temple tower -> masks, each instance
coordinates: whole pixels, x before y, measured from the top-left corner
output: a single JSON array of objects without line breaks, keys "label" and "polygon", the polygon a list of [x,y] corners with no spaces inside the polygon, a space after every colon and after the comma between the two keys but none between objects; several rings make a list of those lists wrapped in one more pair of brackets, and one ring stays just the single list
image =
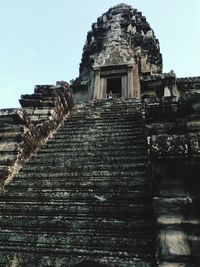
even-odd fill
[{"label": "temple tower", "polygon": [[[88,32],[86,42],[83,49],[82,60],[80,66],[79,76],[72,85],[76,102],[81,101],[86,101],[95,100],[112,97],[117,98],[119,97],[140,99],[143,94],[145,93],[141,85],[141,81],[148,78],[150,76],[161,77],[162,73],[162,55],[160,54],[159,43],[155,36],[153,31],[143,14],[127,4],[120,4],[111,8],[105,13],[97,19],[97,22],[92,24],[92,30]],[[154,89],[153,95],[157,95]]]}]

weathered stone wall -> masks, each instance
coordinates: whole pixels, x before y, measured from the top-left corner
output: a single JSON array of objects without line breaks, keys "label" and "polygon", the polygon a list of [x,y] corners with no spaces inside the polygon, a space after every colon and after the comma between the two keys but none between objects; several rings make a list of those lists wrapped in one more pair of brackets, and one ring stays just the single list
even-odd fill
[{"label": "weathered stone wall", "polygon": [[68,86],[59,82],[56,86],[49,85],[37,86],[35,88],[34,94],[26,95],[22,95],[20,101],[22,108],[20,109],[8,109],[0,110],[0,187],[3,188],[5,183],[7,183],[16,173],[27,159],[43,144],[44,144],[58,126],[73,107],[73,99]]},{"label": "weathered stone wall", "polygon": [[170,267],[179,266],[199,266],[200,262],[200,213],[199,209],[200,201],[200,180],[199,180],[200,166],[200,97],[185,96],[176,101],[174,97],[160,98],[152,98],[146,99],[145,106],[146,120],[152,176],[152,185],[154,193],[154,211],[156,216],[158,233],[157,234],[158,249],[157,253],[160,266]]}]

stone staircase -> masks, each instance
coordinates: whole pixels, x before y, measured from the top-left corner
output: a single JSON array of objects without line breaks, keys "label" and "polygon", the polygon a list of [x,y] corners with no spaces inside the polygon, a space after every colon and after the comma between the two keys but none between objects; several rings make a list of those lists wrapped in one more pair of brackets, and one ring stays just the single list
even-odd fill
[{"label": "stone staircase", "polygon": [[0,266],[9,266],[23,267],[32,266],[37,267],[42,266],[101,266],[144,267],[155,266],[155,236],[153,222],[153,214],[151,188],[150,180],[148,179],[147,148],[144,124],[142,117],[140,103],[135,100],[112,99],[99,101],[86,105],[77,105],[69,117],[42,149],[30,160],[0,195]]}]

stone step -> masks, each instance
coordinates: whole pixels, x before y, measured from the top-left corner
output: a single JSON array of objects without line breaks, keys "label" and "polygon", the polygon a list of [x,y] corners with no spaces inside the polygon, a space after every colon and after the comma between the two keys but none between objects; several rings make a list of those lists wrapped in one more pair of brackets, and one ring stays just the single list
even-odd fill
[{"label": "stone step", "polygon": [[14,154],[11,152],[6,152],[2,153],[1,151],[0,164],[0,166],[11,166],[16,161],[17,157],[17,156],[14,152]]},{"label": "stone step", "polygon": [[[114,231],[107,231],[102,232],[97,230],[89,231],[81,231],[76,233],[68,231],[62,231],[60,228],[57,232],[55,228],[52,232],[50,231],[37,231],[37,229],[32,229],[29,231],[23,231],[17,228],[13,229],[12,228],[8,230],[1,229],[0,235],[1,245],[5,246],[6,243],[13,242],[17,243],[22,241],[33,243],[37,242],[39,247],[42,244],[50,246],[56,243],[60,240],[58,245],[65,246],[71,245],[68,243],[72,241],[71,247],[76,244],[79,248],[82,242],[86,247],[86,245],[91,246],[101,247],[101,241],[106,242],[110,242],[111,248],[113,245],[113,249],[115,249],[122,244],[117,244],[117,239],[119,243],[120,242],[124,243],[124,246],[127,247],[127,242],[132,240],[131,245],[129,244],[132,248],[136,245],[140,244],[139,250],[147,245],[147,241],[149,237],[146,233],[136,232],[132,233],[126,232],[128,233],[122,232],[122,233]],[[142,238],[144,239],[141,245],[140,243]],[[18,236],[16,241],[16,232]],[[80,240],[84,237],[85,240]],[[5,241],[4,245],[2,241]],[[88,243],[89,239],[91,241]],[[106,244],[107,247],[109,244]]]},{"label": "stone step", "polygon": [[37,166],[31,165],[31,161],[30,160],[30,164],[26,164],[23,169],[24,172],[55,172],[76,172],[81,171],[79,172],[86,171],[92,172],[95,171],[110,171],[108,172],[117,171],[119,168],[121,171],[126,170],[133,171],[139,169],[144,169],[146,166],[145,162],[124,163],[112,164],[104,164],[106,163],[96,165],[96,164],[91,165],[79,164],[73,164],[70,162],[65,162],[59,166],[45,165],[41,166]]},{"label": "stone step", "polygon": [[127,141],[135,141],[133,140],[142,141],[146,141],[143,135],[135,134],[134,133],[127,136],[125,135],[110,135],[108,134],[103,136],[100,134],[89,135],[89,137],[87,133],[80,135],[75,137],[70,135],[67,136],[65,135],[54,136],[54,139],[50,139],[47,144],[55,142],[60,142],[60,143],[64,142],[79,141],[88,140],[90,141],[95,140],[95,141],[104,143],[105,142],[111,142],[116,141],[114,142]]},{"label": "stone step", "polygon": [[[98,160],[103,158],[106,162],[106,160],[111,158],[112,159],[116,158],[117,159],[121,157],[124,158],[129,158],[129,157],[133,159],[137,157],[146,157],[146,155],[144,155],[144,152],[136,150],[126,151],[127,150],[119,151],[112,151],[111,156],[110,155],[109,156],[107,151],[95,151],[91,152],[87,151],[82,151],[82,153],[77,153],[76,154],[74,150],[70,151],[62,152],[57,152],[51,153],[45,150],[38,151],[37,155],[34,155],[31,160],[43,160],[47,159],[52,160],[52,153],[55,159],[56,158],[64,158],[64,156],[67,160],[69,158],[72,160],[76,159],[79,160],[79,159],[82,160],[82,159],[89,160],[94,159],[94,155],[97,160]],[[79,152],[81,150],[77,151]]]},{"label": "stone step", "polygon": [[[117,251],[121,245],[122,246],[121,251],[129,251],[133,250],[141,253],[143,250],[146,251],[148,246],[153,243],[149,238],[148,233],[140,231],[130,232],[127,231],[127,233],[118,231],[102,231],[86,229],[79,232],[68,231],[64,231],[58,228],[59,232],[55,230],[47,231],[37,228],[33,230],[25,229],[21,232],[20,229],[10,229],[5,232],[2,228],[0,235],[0,249],[5,247],[16,244],[16,246],[22,245],[22,247],[30,244],[31,243],[34,247],[37,243],[37,248],[48,247],[52,247],[56,246],[61,249],[67,248],[68,246],[72,247],[76,246],[78,248],[82,247],[82,248],[86,247],[89,249],[101,249],[103,244],[105,245],[104,249],[108,248],[112,251]],[[132,240],[131,244],[128,249],[128,243]],[[139,243],[143,240],[142,244]]]},{"label": "stone step", "polygon": [[119,188],[117,191],[112,190],[98,189],[97,188],[93,189],[89,189],[83,188],[84,189],[75,190],[74,188],[66,190],[62,189],[40,189],[38,194],[38,188],[35,188],[33,191],[32,188],[29,190],[15,190],[11,193],[7,190],[2,194],[0,196],[0,201],[4,201],[6,200],[8,204],[9,201],[16,200],[16,202],[18,198],[25,200],[29,202],[29,200],[36,201],[49,201],[50,203],[54,200],[62,200],[67,202],[68,197],[75,201],[81,201],[83,202],[91,200],[92,201],[103,202],[108,203],[112,201],[117,202],[127,202],[128,200],[136,202],[137,200],[144,199],[142,200],[150,199],[150,194],[147,189],[143,188],[142,190],[138,189],[134,189],[124,190]]},{"label": "stone step", "polygon": [[137,127],[142,127],[144,126],[144,122],[139,118],[138,119],[132,118],[123,118],[122,116],[120,120],[119,117],[113,117],[104,118],[102,117],[97,119],[96,117],[92,118],[88,116],[89,117],[82,116],[78,116],[76,117],[71,117],[67,119],[63,122],[63,126],[66,127],[74,127],[75,125],[80,124],[80,127],[87,126],[103,126],[107,125],[108,127],[111,125],[116,126],[121,124],[124,125],[131,125]]},{"label": "stone step", "polygon": [[[154,198],[154,213],[156,214],[158,223],[164,226],[169,226],[169,228],[171,224],[177,225],[177,227],[190,224],[194,225],[195,224],[199,224],[200,220],[199,216],[196,211],[199,209],[199,202],[192,199],[188,197],[165,198],[162,197],[156,198]],[[163,224],[163,220],[166,216],[167,213],[167,217],[165,222]]]},{"label": "stone step", "polygon": [[124,162],[126,163],[147,162],[147,156],[139,155],[141,156],[128,157],[124,156],[124,157],[117,156],[113,157],[106,156],[102,157],[102,155],[96,156],[98,155],[94,154],[89,157],[74,157],[76,156],[69,158],[65,154],[62,158],[61,155],[59,158],[55,157],[56,158],[43,157],[42,161],[41,162],[41,157],[37,158],[37,157],[32,159],[31,161],[27,162],[26,166],[35,164],[38,165],[47,165],[47,167],[49,163],[54,165],[55,166],[59,166],[64,164],[69,165],[67,164],[73,165],[78,164],[87,164],[89,160],[90,164],[90,165],[105,164],[121,163]]},{"label": "stone step", "polygon": [[41,188],[35,187],[37,188],[31,188],[27,190],[21,190],[21,189],[10,192],[9,187],[0,195],[0,200],[2,201],[7,200],[7,204],[9,201],[9,199],[18,199],[16,198],[25,199],[32,199],[36,201],[40,199],[49,201],[58,199],[59,200],[63,200],[66,202],[69,198],[75,200],[75,199],[84,201],[91,200],[99,202],[103,202],[107,203],[112,201],[117,202],[121,201],[121,203],[128,201],[126,200],[134,201],[142,199],[144,200],[149,199],[151,195],[147,186],[146,189],[143,185],[143,188],[118,188],[119,189],[111,188],[87,188],[85,187],[77,189],[75,188],[64,189],[60,188],[52,189]]},{"label": "stone step", "polygon": [[[91,139],[98,141],[98,139],[100,139],[102,143],[103,146],[104,142],[104,139],[110,139],[108,138],[115,139],[122,139],[123,141],[123,136],[126,136],[127,133],[127,139],[131,138],[134,139],[142,140],[146,141],[146,139],[143,132],[139,131],[140,132],[135,132],[131,130],[129,131],[125,131],[123,130],[118,132],[120,133],[119,135],[116,131],[115,134],[112,134],[112,131],[107,131],[109,130],[104,131],[100,131],[92,129],[87,129],[89,130],[81,131],[73,131],[65,132],[61,131],[52,137],[56,140],[63,139],[68,139],[71,141],[81,140],[81,135],[83,140],[86,139],[93,140]],[[49,139],[50,142],[53,139]]]},{"label": "stone step", "polygon": [[[87,139],[83,137],[81,141],[81,139],[71,139],[71,140],[67,138],[65,140],[64,138],[59,140],[59,139],[54,138],[56,139],[49,140],[49,142],[44,147],[56,144],[60,144],[61,146],[66,144],[67,145],[71,145],[75,146],[76,144],[84,146],[95,146],[99,145],[103,146],[107,144],[113,145],[112,144],[122,145],[129,144],[129,145],[134,144],[145,144],[148,142],[144,139],[139,137],[134,138],[134,136],[130,138],[105,138],[87,137]],[[73,140],[73,144],[72,142]]]},{"label": "stone step", "polygon": [[137,132],[131,130],[129,131],[121,131],[115,132],[115,131],[111,133],[107,132],[99,132],[95,129],[90,129],[90,131],[79,133],[76,134],[76,137],[74,136],[69,132],[62,133],[61,130],[56,132],[53,136],[52,138],[57,139],[64,139],[69,138],[67,139],[72,139],[76,138],[77,139],[86,137],[91,138],[89,137],[93,136],[97,138],[109,138],[107,137],[116,138],[123,138],[128,137],[126,138],[134,137],[134,138],[136,137],[145,139],[144,131],[142,130],[141,130]]},{"label": "stone step", "polygon": [[21,142],[22,140],[22,136],[21,132],[7,132],[1,133],[0,131],[0,142],[4,141],[2,142],[7,141],[7,142],[14,141]]},{"label": "stone step", "polygon": [[39,151],[38,154],[43,155],[53,155],[55,152],[55,156],[57,154],[61,154],[65,153],[69,155],[70,151],[73,157],[87,156],[85,157],[90,156],[93,154],[105,156],[109,156],[114,154],[124,153],[127,151],[137,151],[138,155],[144,156],[144,145],[140,145],[138,144],[137,146],[135,145],[123,147],[123,146],[120,147],[114,146],[107,148],[109,147],[97,147],[91,146],[89,147],[85,146],[79,147],[81,146],[74,146],[70,147],[68,146],[64,147],[58,146],[50,147],[52,146],[46,147],[45,148],[45,149]]},{"label": "stone step", "polygon": [[157,217],[157,222],[161,229],[162,228],[172,228],[173,226],[173,229],[182,229],[184,226],[184,229],[192,229],[194,232],[195,228],[200,230],[200,218],[185,218],[184,214],[175,214],[171,215],[165,214],[167,215],[162,215]]},{"label": "stone step", "polygon": [[2,134],[6,134],[11,133],[9,134],[17,133],[18,133],[18,134],[23,132],[23,126],[17,125],[13,125],[12,127],[8,126],[0,127],[0,133]]},{"label": "stone step", "polygon": [[154,211],[157,216],[157,214],[161,215],[168,214],[169,216],[172,215],[176,214],[177,216],[182,214],[185,209],[186,205],[186,203],[190,200],[185,197],[168,198],[158,197],[154,197]]},{"label": "stone step", "polygon": [[130,123],[134,125],[143,125],[144,123],[140,116],[136,115],[118,113],[117,115],[116,113],[112,115],[110,114],[101,114],[98,116],[94,114],[93,115],[89,114],[73,115],[67,118],[66,119],[63,124],[66,127],[70,125],[75,125],[77,121],[81,124],[80,125],[84,124],[84,123],[89,125],[95,123],[93,124],[101,125],[105,125],[105,123],[114,124],[118,123],[117,124],[121,123],[124,124],[128,124]]},{"label": "stone step", "polygon": [[[49,247],[47,251],[41,248],[39,252],[35,252],[33,248],[29,247],[28,249],[23,248],[19,255],[20,255],[20,264],[23,264],[23,266],[40,267],[51,267],[55,266],[55,264],[59,266],[60,262],[64,264],[64,266],[74,266],[76,263],[80,265],[80,261],[89,266],[102,267],[102,260],[104,264],[108,263],[111,266],[115,266],[117,262],[119,267],[132,267],[134,263],[134,267],[151,267],[153,262],[151,255],[147,254],[141,255],[135,255],[135,253],[117,252],[111,252],[104,250],[98,250],[78,249],[70,250],[68,249],[55,251],[55,249],[50,249]],[[16,259],[16,253],[8,252],[7,250],[6,254],[3,249],[0,256],[1,266],[6,266],[8,259]],[[89,260],[86,260],[86,255]],[[33,250],[34,252],[34,258],[33,255]],[[179,265],[175,267],[180,267]]]},{"label": "stone step", "polygon": [[150,187],[150,181],[141,177],[141,179],[135,179],[122,181],[123,178],[115,178],[111,180],[109,179],[103,179],[100,177],[96,177],[92,179],[87,180],[86,178],[80,177],[69,177],[61,179],[62,178],[46,178],[44,182],[42,177],[31,176],[25,180],[25,181],[20,178],[16,178],[10,183],[5,188],[9,187],[9,190],[23,190],[28,190],[30,191],[38,188],[50,190],[48,189],[55,189],[56,190],[60,188],[67,189],[71,190],[72,188],[76,188],[79,186],[83,187],[81,188],[96,189],[100,188],[102,189],[108,187],[108,186],[113,188],[114,190],[118,188],[122,189],[129,188],[132,190],[134,189],[137,190],[141,189],[146,190],[146,187]]},{"label": "stone step", "polygon": [[70,121],[68,122],[72,122],[76,120],[85,120],[86,122],[89,121],[95,121],[98,123],[100,123],[104,121],[110,122],[115,121],[122,121],[120,122],[129,121],[138,122],[142,123],[143,121],[141,114],[136,113],[136,112],[125,110],[118,111],[116,110],[111,111],[113,112],[106,111],[100,110],[102,111],[96,111],[78,112],[74,112],[69,116],[65,119],[64,123]]},{"label": "stone step", "polygon": [[42,230],[46,229],[46,231],[62,231],[67,231],[76,228],[78,233],[84,230],[91,231],[95,230],[99,232],[104,231],[108,232],[109,231],[114,231],[120,233],[128,233],[128,235],[132,234],[136,231],[136,233],[143,231],[147,233],[152,230],[152,221],[147,219],[137,219],[133,221],[128,219],[114,220],[116,219],[105,219],[104,217],[96,219],[92,217],[80,217],[76,218],[68,216],[62,215],[64,216],[50,216],[42,215],[38,216],[18,215],[12,215],[12,220],[7,220],[11,217],[5,216],[0,215],[0,228],[4,230],[7,226],[10,229],[17,229],[24,228],[36,231]]},{"label": "stone step", "polygon": [[143,176],[132,178],[120,177],[116,177],[111,180],[110,178],[99,177],[91,178],[89,180],[84,177],[70,177],[52,178],[50,179],[48,178],[44,180],[41,178],[37,177],[29,178],[28,181],[17,177],[11,182],[13,183],[9,183],[6,188],[9,186],[9,190],[12,188],[16,190],[19,188],[32,190],[31,189],[31,188],[35,188],[36,186],[42,189],[43,188],[49,189],[50,188],[61,188],[65,189],[77,187],[77,186],[89,188],[93,189],[94,188],[103,188],[112,186],[113,189],[120,187],[121,188],[133,188],[137,189],[141,187],[145,188],[145,186],[149,186],[149,182],[146,178],[146,174],[144,178]]},{"label": "stone step", "polygon": [[98,179],[105,178],[114,179],[119,178],[123,179],[125,177],[129,176],[130,178],[137,179],[141,176],[144,177],[144,174],[146,177],[146,172],[145,168],[141,168],[143,169],[125,170],[113,170],[112,172],[103,170],[97,170],[90,173],[89,172],[84,170],[78,171],[64,172],[59,169],[57,172],[44,172],[40,171],[36,172],[24,172],[24,169],[19,172],[15,179],[19,179],[18,178],[27,180],[31,178],[34,179],[39,179],[37,178],[46,179],[57,179],[64,178],[64,177],[68,179],[71,178],[71,179],[82,178],[84,177],[87,182],[87,179]]},{"label": "stone step", "polygon": [[92,116],[82,116],[79,115],[75,116],[67,118],[66,119],[63,123],[63,126],[66,127],[72,127],[76,125],[76,123],[80,123],[80,126],[83,126],[84,124],[88,126],[95,125],[99,126],[103,126],[107,124],[107,126],[112,125],[120,125],[118,124],[128,125],[143,126],[144,124],[140,117],[134,118],[136,117],[130,116],[130,115],[126,117],[122,115],[115,116],[111,117],[112,116],[106,117],[104,116],[98,117],[94,115]]},{"label": "stone step", "polygon": [[78,128],[74,126],[75,127],[67,127],[59,129],[59,133],[79,134],[89,133],[106,134],[115,132],[116,135],[119,132],[124,133],[128,132],[132,132],[132,134],[138,134],[138,135],[142,133],[144,136],[144,129],[141,128],[143,127],[134,127],[134,125],[125,125],[119,124],[121,125],[115,125],[107,127],[105,125],[104,127],[102,126],[97,127],[96,125],[95,127],[84,125],[86,126],[78,127]]},{"label": "stone step", "polygon": [[45,152],[50,151],[52,150],[61,152],[62,151],[71,151],[73,154],[73,150],[76,152],[82,153],[85,151],[91,152],[92,151],[99,151],[97,152],[103,151],[107,151],[109,156],[110,155],[111,155],[113,150],[118,150],[116,151],[125,150],[129,150],[127,149],[133,150],[137,148],[141,151],[143,151],[143,155],[146,148],[146,142],[142,140],[143,141],[131,141],[133,142],[126,141],[119,143],[109,142],[105,143],[85,142],[86,143],[78,142],[74,142],[68,143],[70,144],[65,143],[61,145],[58,143],[54,143],[48,144],[48,143],[43,147]]},{"label": "stone step", "polygon": [[[54,234],[42,234],[34,235],[26,233],[20,235],[20,233],[14,234],[9,233],[2,236],[2,242],[0,242],[0,249],[2,252],[7,250],[8,251],[31,252],[38,253],[46,255],[56,255],[54,254],[62,255],[62,254],[70,258],[75,254],[78,258],[79,257],[83,256],[83,260],[87,255],[95,254],[91,252],[98,251],[102,253],[100,255],[109,257],[109,254],[114,256],[116,254],[121,255],[122,259],[123,253],[131,257],[136,261],[141,262],[136,265],[134,263],[134,267],[149,267],[153,265],[144,265],[145,259],[149,259],[150,255],[149,250],[154,244],[151,240],[147,239],[146,241],[146,236],[142,236],[137,238],[113,238],[97,236],[95,238],[89,235],[75,236],[69,236]],[[15,241],[15,235],[19,236],[19,241]],[[11,236],[10,237],[10,241],[7,241],[7,237]],[[114,262],[119,261],[115,258]],[[96,257],[94,257],[95,263],[96,261]],[[143,260],[139,261],[140,257]],[[54,251],[56,246],[56,252]],[[47,265],[41,265],[44,266],[49,266]],[[128,266],[126,265],[120,265],[123,266]],[[109,251],[109,253],[105,252]],[[122,262],[124,263],[124,259]],[[53,267],[54,265],[50,265]]]},{"label": "stone step", "polygon": [[[58,152],[53,152],[56,151],[52,148],[45,148],[45,150],[40,152],[37,156],[33,156],[32,159],[34,161],[38,161],[43,160],[47,162],[52,162],[50,161],[55,162],[60,159],[60,161],[64,160],[69,161],[74,161],[87,162],[90,160],[93,162],[101,163],[111,161],[112,163],[115,159],[118,162],[123,162],[122,160],[120,160],[119,151],[113,150],[110,153],[107,149],[107,151],[101,151],[99,148],[97,152],[95,149],[88,149],[88,150],[83,147],[83,149],[77,149],[73,148],[70,156],[70,149],[68,148],[58,149]],[[140,146],[137,150],[141,149],[140,150],[140,151],[136,153],[136,151],[130,151],[129,155],[131,156],[129,157],[125,157],[126,152],[127,151],[122,149],[121,154],[125,156],[121,158],[127,159],[126,160],[124,162],[127,160],[133,162],[137,161],[137,157],[136,154],[138,154],[138,156],[142,161],[147,162],[147,156],[141,151],[142,149]],[[64,155],[65,151],[66,149],[66,155]],[[135,146],[133,150],[136,150]],[[31,159],[26,163],[30,162]],[[56,157],[54,158],[49,158],[51,157]]]},{"label": "stone step", "polygon": [[[141,204],[134,204],[130,205],[130,200],[126,201],[122,205],[120,201],[113,204],[106,203],[96,200],[96,203],[80,202],[82,201],[74,199],[70,202],[65,202],[65,203],[53,200],[52,202],[39,200],[26,201],[22,200],[17,202],[15,200],[7,202],[7,201],[0,203],[1,212],[1,216],[13,216],[17,215],[26,216],[68,216],[76,218],[83,217],[87,220],[87,217],[93,217],[94,219],[105,218],[103,219],[126,220],[139,220],[143,219],[148,221],[152,216],[152,207],[150,201],[145,201],[140,200]],[[91,202],[93,199],[87,199]],[[151,236],[151,233],[148,234]]]}]

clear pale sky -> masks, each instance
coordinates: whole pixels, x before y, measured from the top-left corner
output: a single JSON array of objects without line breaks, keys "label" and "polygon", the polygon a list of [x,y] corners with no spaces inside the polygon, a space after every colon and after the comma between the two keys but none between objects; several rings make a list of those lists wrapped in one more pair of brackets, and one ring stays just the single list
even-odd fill
[{"label": "clear pale sky", "polygon": [[[81,60],[82,50],[86,37],[87,31],[91,30],[91,24],[112,6],[121,3],[121,1],[115,0],[0,0],[0,108],[4,108],[19,107],[18,100],[21,94],[29,94],[33,93],[35,84],[55,84],[57,80],[63,80],[70,81],[78,76],[79,64]],[[128,0],[122,2],[129,4],[141,11],[146,17],[160,42],[161,52],[163,56],[164,72],[168,72],[173,68],[178,77],[191,76],[200,76],[200,0]]]}]

